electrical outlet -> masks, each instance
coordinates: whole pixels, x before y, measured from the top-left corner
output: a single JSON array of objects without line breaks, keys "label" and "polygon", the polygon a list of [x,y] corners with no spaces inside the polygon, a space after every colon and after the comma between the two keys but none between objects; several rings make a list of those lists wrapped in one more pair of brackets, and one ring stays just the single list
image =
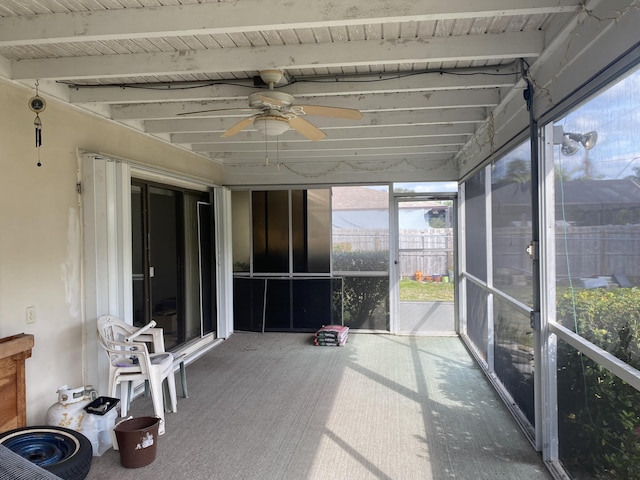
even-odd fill
[{"label": "electrical outlet", "polygon": [[27,307],[26,314],[26,322],[27,324],[31,324],[35,323],[36,317],[35,307],[33,306],[29,306],[31,307]]}]

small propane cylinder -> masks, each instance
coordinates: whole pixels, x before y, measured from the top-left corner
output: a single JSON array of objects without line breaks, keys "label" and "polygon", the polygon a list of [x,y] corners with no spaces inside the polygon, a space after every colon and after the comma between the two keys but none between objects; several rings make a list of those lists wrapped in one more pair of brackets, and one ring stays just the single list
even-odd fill
[{"label": "small propane cylinder", "polygon": [[64,384],[57,389],[58,398],[58,402],[49,408],[47,414],[47,425],[65,427],[82,433],[91,440],[93,435],[97,435],[94,416],[87,413],[84,409],[89,403],[97,398],[97,391],[90,385],[80,387],[73,389]]}]

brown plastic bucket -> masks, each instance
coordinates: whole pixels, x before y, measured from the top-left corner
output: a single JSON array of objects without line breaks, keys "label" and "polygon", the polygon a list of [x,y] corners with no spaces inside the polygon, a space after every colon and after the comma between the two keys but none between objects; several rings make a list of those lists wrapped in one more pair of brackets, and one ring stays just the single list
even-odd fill
[{"label": "brown plastic bucket", "polygon": [[156,456],[159,423],[160,419],[156,417],[139,417],[126,420],[116,425],[114,429],[120,453],[120,457],[121,465],[126,468],[139,468],[150,464],[155,460]]}]

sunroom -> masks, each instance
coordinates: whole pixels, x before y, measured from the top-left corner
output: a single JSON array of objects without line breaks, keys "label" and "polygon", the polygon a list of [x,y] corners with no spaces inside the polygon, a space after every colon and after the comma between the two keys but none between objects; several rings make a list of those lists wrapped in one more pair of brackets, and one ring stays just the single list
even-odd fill
[{"label": "sunroom", "polygon": [[187,367],[238,331],[310,333],[323,324],[343,323],[362,335],[459,336],[555,478],[640,478],[640,326],[640,264],[640,153],[635,137],[640,128],[640,48],[636,31],[640,14],[636,2],[555,0],[535,2],[497,0],[481,7],[472,2],[352,1],[335,5],[301,2],[78,1],[52,2],[0,1],[0,121],[3,234],[0,238],[0,338],[27,332],[36,342],[26,366],[23,424],[41,424],[59,385],[92,385],[107,391],[106,362],[97,344],[95,320],[107,312],[139,327],[153,320],[164,329],[166,348],[185,355]]}]

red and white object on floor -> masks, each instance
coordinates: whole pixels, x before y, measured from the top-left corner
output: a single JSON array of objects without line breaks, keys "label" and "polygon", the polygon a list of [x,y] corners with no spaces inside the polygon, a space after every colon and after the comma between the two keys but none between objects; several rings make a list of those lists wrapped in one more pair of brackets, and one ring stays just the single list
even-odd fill
[{"label": "red and white object on floor", "polygon": [[319,329],[314,336],[314,344],[320,346],[344,346],[348,340],[349,327],[341,325],[326,325]]}]

